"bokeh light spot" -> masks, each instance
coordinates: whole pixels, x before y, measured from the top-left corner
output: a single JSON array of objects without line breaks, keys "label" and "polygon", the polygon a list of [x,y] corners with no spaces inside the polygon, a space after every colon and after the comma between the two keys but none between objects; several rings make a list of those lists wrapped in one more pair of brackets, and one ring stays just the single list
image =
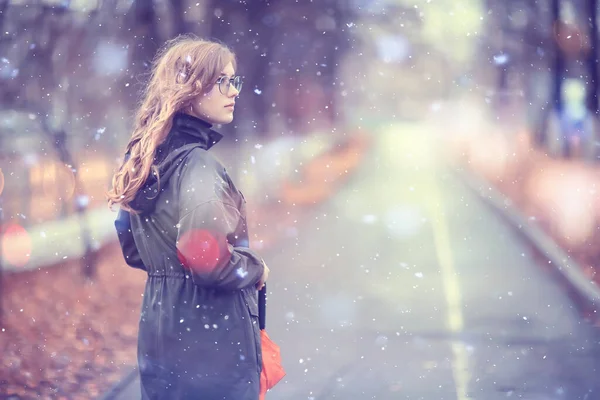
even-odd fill
[{"label": "bokeh light spot", "polygon": [[58,201],[58,199],[68,199],[72,198],[75,188],[75,176],[73,170],[64,164],[57,162],[53,162],[52,164],[45,167],[43,173],[42,184],[45,195]]},{"label": "bokeh light spot", "polygon": [[32,241],[27,231],[21,226],[15,223],[11,223],[4,226],[2,238],[2,255],[5,261],[14,266],[19,267],[25,266],[31,257],[32,247]]},{"label": "bokeh light spot", "polygon": [[218,236],[204,229],[194,229],[185,233],[180,237],[178,247],[178,257],[180,262],[185,266],[195,272],[200,273],[207,273],[215,269],[219,261],[221,251],[220,240]]}]

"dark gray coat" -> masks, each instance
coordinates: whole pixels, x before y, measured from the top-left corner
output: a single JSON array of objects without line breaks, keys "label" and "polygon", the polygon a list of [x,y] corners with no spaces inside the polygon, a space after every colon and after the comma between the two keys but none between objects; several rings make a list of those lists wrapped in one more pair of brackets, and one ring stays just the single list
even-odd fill
[{"label": "dark gray coat", "polygon": [[174,116],[173,127],[166,141],[158,148],[156,163],[159,168],[159,182],[152,175],[131,206],[142,213],[136,215],[120,212],[116,224],[124,256],[129,265],[146,270],[148,274],[139,324],[138,357],[143,399],[201,399],[256,400],[259,395],[259,378],[262,366],[256,285],[265,269],[262,259],[249,248],[244,195],[235,187],[223,166],[208,150],[223,137],[202,120],[183,114]]}]

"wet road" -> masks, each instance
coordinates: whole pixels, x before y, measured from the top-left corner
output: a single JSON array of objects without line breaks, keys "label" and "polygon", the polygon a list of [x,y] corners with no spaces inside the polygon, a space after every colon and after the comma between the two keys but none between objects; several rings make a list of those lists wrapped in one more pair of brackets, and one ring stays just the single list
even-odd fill
[{"label": "wet road", "polygon": [[282,247],[264,257],[272,269],[267,327],[271,337],[281,346],[288,375],[269,395],[268,399],[422,399],[426,400],[503,399],[598,399],[598,351],[592,331],[580,319],[563,290],[536,264],[530,250],[514,233],[453,175],[443,169],[425,126],[405,124],[377,131],[374,146],[362,168],[336,196],[298,224]]}]

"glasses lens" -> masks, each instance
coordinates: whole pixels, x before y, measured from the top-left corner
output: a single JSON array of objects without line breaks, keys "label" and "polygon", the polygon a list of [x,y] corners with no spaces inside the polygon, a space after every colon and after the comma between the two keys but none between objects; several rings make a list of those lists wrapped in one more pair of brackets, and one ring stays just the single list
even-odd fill
[{"label": "glasses lens", "polygon": [[221,93],[222,94],[227,94],[228,89],[229,85],[229,79],[228,81],[225,77],[221,77],[218,81],[219,86],[219,90]]},{"label": "glasses lens", "polygon": [[233,85],[238,92],[240,92],[242,88],[243,84],[242,80],[240,76],[236,76],[233,80]]}]

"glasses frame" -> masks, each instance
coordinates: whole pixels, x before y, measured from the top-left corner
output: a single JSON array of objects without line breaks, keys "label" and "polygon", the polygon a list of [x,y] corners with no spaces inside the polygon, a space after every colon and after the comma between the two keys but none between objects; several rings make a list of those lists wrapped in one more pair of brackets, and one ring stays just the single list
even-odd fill
[{"label": "glasses frame", "polygon": [[[243,86],[242,76],[238,76],[234,76],[228,79],[227,80],[228,76],[221,76],[216,82],[219,88],[220,93],[224,95],[228,95],[232,85],[240,93]],[[223,85],[225,82],[227,82],[224,88]]]}]

